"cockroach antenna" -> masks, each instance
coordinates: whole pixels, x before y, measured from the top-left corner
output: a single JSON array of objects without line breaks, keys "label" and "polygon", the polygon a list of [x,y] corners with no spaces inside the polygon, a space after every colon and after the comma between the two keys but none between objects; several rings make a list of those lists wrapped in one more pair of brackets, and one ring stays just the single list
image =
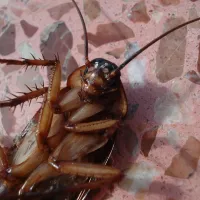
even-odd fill
[{"label": "cockroach antenna", "polygon": [[194,19],[186,22],[180,25],[175,27],[168,31],[162,34],[150,42],[146,45],[131,56],[126,60],[115,70],[111,72],[110,77],[113,77],[118,74],[118,72],[122,69],[131,61],[145,50],[155,43],[163,38],[172,32],[181,28],[187,25],[197,21],[200,20],[200,16],[199,18]]},{"label": "cockroach antenna", "polygon": [[80,17],[84,32],[84,36],[85,50],[85,62],[86,66],[90,63],[88,57],[88,38],[87,31],[84,19],[78,6],[76,2],[74,1],[76,0],[72,0],[73,4],[74,2],[74,6],[75,6]]},{"label": "cockroach antenna", "polygon": [[[120,70],[122,69],[131,61],[145,50],[155,43],[163,38],[169,34],[187,25],[195,22],[199,20],[200,20],[200,16],[199,18],[194,19],[186,22],[180,25],[175,27],[168,31],[162,34],[150,42],[146,45],[131,56],[120,65],[119,66],[118,68],[111,72],[110,77],[111,78],[117,75]],[[78,12],[79,16],[80,16],[84,31],[84,35],[85,39],[84,38],[85,46],[85,58],[86,66],[87,68],[90,62],[88,58],[88,38],[87,31],[86,27],[85,22],[82,15],[80,10],[75,1],[76,0],[72,0]]]}]

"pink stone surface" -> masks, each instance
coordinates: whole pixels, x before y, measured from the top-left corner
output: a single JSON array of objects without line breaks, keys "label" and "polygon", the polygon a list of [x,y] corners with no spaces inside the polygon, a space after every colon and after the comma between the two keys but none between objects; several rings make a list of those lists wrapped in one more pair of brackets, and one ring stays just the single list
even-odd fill
[{"label": "pink stone surface", "polygon": [[[127,95],[129,106],[128,116],[121,126],[116,142],[117,146],[112,156],[113,164],[124,171],[125,177],[115,188],[112,192],[102,189],[95,199],[122,200],[195,200],[200,197],[200,177],[199,154],[200,128],[199,122],[200,118],[200,88],[199,84],[200,60],[200,22],[197,22],[168,36],[145,51],[123,69],[121,78]],[[41,53],[44,53],[46,58],[52,58],[53,54],[59,52],[63,67],[62,85],[66,84],[67,77],[76,68],[84,64],[83,53],[83,29],[78,14],[70,1],[60,0],[26,0],[22,1],[14,0],[0,0],[0,57],[16,59],[20,57],[31,58],[31,52],[35,57],[42,58]],[[77,0],[79,6],[82,10],[90,37],[90,59],[102,57],[118,64],[122,63],[128,56],[171,27],[200,15],[200,1],[176,0],[141,0],[103,0],[99,1]],[[40,69],[36,70],[29,68],[25,73],[24,69],[14,66],[6,66],[1,64],[0,71],[0,99],[4,101],[10,92],[15,93],[28,91],[25,84],[32,88],[35,84],[39,85],[43,82],[48,86],[48,69]],[[40,98],[38,101],[33,100],[31,106],[25,102],[23,109],[17,107],[14,113],[8,108],[0,109],[0,145],[10,146],[14,137],[21,132],[40,106],[37,102],[42,101]],[[175,175],[180,170],[179,178]]]}]

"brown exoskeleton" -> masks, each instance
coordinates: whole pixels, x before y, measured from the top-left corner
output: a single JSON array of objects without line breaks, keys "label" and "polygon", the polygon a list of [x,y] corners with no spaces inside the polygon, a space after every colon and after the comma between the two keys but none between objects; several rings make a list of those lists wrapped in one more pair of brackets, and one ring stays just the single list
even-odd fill
[{"label": "brown exoskeleton", "polygon": [[[129,62],[150,46],[168,34],[190,23],[200,20],[200,18],[195,19],[176,27],[160,36],[141,49],[119,66],[107,60],[101,58],[97,58],[91,61],[88,58],[88,44],[86,28],[82,15],[74,0],[72,0],[81,18],[84,30],[85,38],[85,65],[74,71],[69,77],[65,88],[60,89],[61,75],[61,67],[58,54],[54,60],[23,59],[23,60],[0,59],[0,63],[5,63],[9,65],[44,66],[48,67],[53,66],[52,77],[48,88],[46,87],[31,92],[13,99],[0,102],[0,107],[10,106],[8,107],[16,106],[34,98],[45,95],[43,105],[32,120],[30,125],[25,131],[24,137],[16,147],[8,158],[7,154],[3,148],[0,148],[1,189],[1,194],[3,199],[51,198],[72,199],[76,193],[82,191],[76,198],[80,200],[85,198],[86,190],[100,188],[106,184],[112,184],[120,180],[123,174],[120,170],[110,166],[106,166],[107,161],[112,150],[114,137],[120,122],[125,116],[128,109],[126,97],[120,78],[120,70],[126,66]],[[101,159],[98,159],[100,154]]]}]

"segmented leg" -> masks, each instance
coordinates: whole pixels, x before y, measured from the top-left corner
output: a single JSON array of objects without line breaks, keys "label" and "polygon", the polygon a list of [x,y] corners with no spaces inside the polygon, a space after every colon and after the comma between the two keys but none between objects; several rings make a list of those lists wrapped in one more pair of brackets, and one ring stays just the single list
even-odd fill
[{"label": "segmented leg", "polygon": [[19,191],[19,195],[20,195],[26,192],[29,192],[34,185],[41,181],[51,177],[54,177],[59,175],[59,172],[56,170],[51,166],[47,163],[42,163],[41,165],[37,167],[35,171],[32,172],[32,173],[25,182]]},{"label": "segmented leg", "polygon": [[59,195],[63,195],[66,194],[70,192],[78,192],[85,189],[97,189],[102,187],[102,185],[104,186],[109,185],[120,180],[121,177],[120,176],[114,179],[102,180],[101,180],[88,183],[85,183],[72,186],[65,187],[61,189],[56,189],[52,191],[38,192],[27,192],[20,195],[11,193],[8,195],[1,195],[2,199],[7,200],[14,200],[18,199],[22,200],[23,198],[24,200],[31,199],[44,198],[53,199],[51,198]]},{"label": "segmented leg", "polygon": [[121,174],[120,170],[109,166],[99,165],[99,164],[81,163],[72,162],[64,161],[60,161],[62,162],[52,163],[50,164],[59,172],[65,174],[73,175],[77,175],[86,177],[90,177],[106,179],[115,179],[121,177],[122,174]]},{"label": "segmented leg", "polygon": [[90,134],[72,133],[68,133],[64,139],[63,140],[52,153],[49,157],[49,162],[54,162],[62,160],[63,161],[70,161],[79,159],[96,150],[102,147],[107,143],[108,139],[109,138],[106,138],[100,134],[96,133]]},{"label": "segmented leg", "polygon": [[6,195],[6,196],[11,192],[14,190],[15,190],[16,186],[17,188],[20,183],[21,185],[21,181],[18,180],[13,178],[10,178],[10,180],[2,178],[0,178],[0,189],[1,187],[0,194],[0,199],[4,200],[2,199],[5,199],[1,197],[4,195]]},{"label": "segmented leg", "polygon": [[45,99],[44,98],[44,103],[42,108],[38,126],[36,134],[38,148],[42,150],[45,146],[45,142],[50,130],[51,125],[53,117],[54,109],[54,105],[56,105],[58,97],[60,91],[61,79],[61,68],[59,60],[57,60],[55,64],[55,66],[52,72],[52,76],[50,82],[49,89],[48,87],[48,92]]},{"label": "segmented leg", "polygon": [[87,103],[83,105],[78,109],[69,117],[68,122],[68,123],[73,124],[79,123],[80,122],[104,110],[105,108],[106,107],[100,104],[98,104],[92,103],[94,104]]},{"label": "segmented leg", "polygon": [[[25,65],[27,69],[30,66],[53,66],[58,65],[59,61],[58,55],[57,57],[56,55],[54,60],[46,60],[44,57],[44,60],[36,59],[33,55],[33,59],[27,59],[23,58],[23,60],[4,59],[0,59],[0,63],[10,65],[20,65],[24,66]],[[36,85],[36,91],[32,91],[27,85],[28,89],[32,92],[28,93],[24,93],[24,95],[20,96],[12,95],[16,97],[16,98],[3,101],[0,102],[0,107],[15,107],[20,104],[22,104],[26,101],[30,101],[34,98],[36,98],[42,95],[47,92],[47,88],[45,87],[38,89]],[[57,92],[51,101],[54,102],[55,98],[55,96],[59,93]],[[56,87],[55,89],[52,93],[56,91]],[[57,73],[57,70],[56,72],[53,73]],[[55,80],[52,81],[56,81],[56,78]],[[51,84],[55,85],[54,83]],[[56,69],[58,69],[57,67]],[[52,87],[53,89],[53,86]]]},{"label": "segmented leg", "polygon": [[19,195],[22,195],[30,192],[34,185],[45,179],[49,177],[53,177],[57,176],[61,174],[67,174],[98,178],[105,179],[103,180],[99,180],[87,183],[81,184],[64,189],[69,192],[74,192],[79,191],[83,189],[94,189],[102,187],[102,184],[110,184],[120,180],[121,176],[122,178],[122,173],[118,169],[108,166],[100,165],[96,164],[80,163],[64,162],[60,162],[56,164],[55,163],[51,166],[46,163],[41,164],[30,176],[23,185],[20,190]]},{"label": "segmented leg", "polygon": [[8,194],[11,190],[12,189],[15,187],[16,187],[16,185],[20,184],[20,181],[16,178],[12,176],[8,176],[7,171],[7,169],[9,165],[8,158],[6,154],[6,152],[4,148],[0,146],[0,196],[4,194]]},{"label": "segmented leg", "polygon": [[119,120],[113,120],[109,119],[107,120],[102,120],[91,122],[85,123],[81,123],[73,125],[67,125],[69,124],[65,125],[65,129],[69,131],[76,132],[88,132],[100,130],[106,129],[111,127],[117,125],[117,122],[118,124]]},{"label": "segmented leg", "polygon": [[[28,102],[31,103],[31,100],[35,98],[37,99],[40,96],[44,94],[48,91],[48,88],[46,87],[44,87],[39,89],[37,88],[36,87],[37,90],[29,92],[30,93],[23,93],[25,94],[21,96],[17,96],[13,94],[12,95],[17,97],[15,98],[2,101],[0,101],[0,107],[16,107],[16,106],[21,104],[23,107],[23,105],[26,101],[30,101]],[[31,90],[30,87],[29,90]]]},{"label": "segmented leg", "polygon": [[3,148],[0,146],[0,172],[5,171],[3,170],[7,169],[8,165],[8,159],[6,154]]},{"label": "segmented leg", "polygon": [[42,60],[33,58],[35,59],[27,59],[23,58],[23,60],[19,60],[7,59],[0,59],[0,63],[10,65],[20,65],[24,66],[24,65],[28,67],[29,66],[54,66],[56,62],[58,59],[56,56],[55,60],[44,60],[46,59]]}]

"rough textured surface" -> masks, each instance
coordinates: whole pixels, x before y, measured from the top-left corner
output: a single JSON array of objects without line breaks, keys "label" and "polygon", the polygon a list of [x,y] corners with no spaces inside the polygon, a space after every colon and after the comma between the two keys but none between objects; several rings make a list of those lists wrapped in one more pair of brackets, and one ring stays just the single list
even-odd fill
[{"label": "rough textured surface", "polygon": [[[135,36],[132,30],[125,24],[121,22],[114,22],[116,23],[111,22],[113,23],[104,24],[100,24],[97,28],[97,30],[95,34],[89,32],[88,35],[89,44],[90,42],[93,46],[98,47],[105,44],[113,42],[121,41],[122,40],[131,38]],[[118,30],[123,30],[123,36],[121,33],[120,35]]]},{"label": "rough textured surface", "polygon": [[[185,27],[181,29],[165,37],[165,38],[161,39],[158,51],[156,63],[156,75],[160,82],[166,82],[175,78],[176,77],[180,77],[183,72],[186,47],[186,44],[187,28]],[[171,17],[173,18],[168,19],[166,23],[164,25],[164,31],[170,30],[172,28],[176,26],[185,22],[184,18],[177,18]],[[170,53],[173,52],[173,54]]]},{"label": "rough textured surface", "polygon": [[[122,79],[128,99],[129,107],[127,118],[121,125],[119,134],[116,140],[116,147],[112,159],[114,165],[124,170],[125,176],[121,183],[117,184],[112,193],[104,188],[97,196],[112,200],[196,200],[200,195],[200,169],[199,165],[200,117],[200,47],[200,22],[196,22],[183,29],[173,33],[144,52],[122,70]],[[200,15],[200,0],[117,0],[113,1],[103,0],[77,0],[85,19],[89,34],[89,58],[103,57],[119,65],[131,55],[150,41],[171,27]],[[31,53],[38,58],[42,58],[42,53],[48,58],[52,59],[55,53],[59,53],[62,65],[62,85],[66,85],[67,76],[76,68],[84,64],[83,31],[79,17],[71,1],[55,0],[44,1],[40,0],[0,0],[0,53],[1,57],[16,59],[20,57],[31,58]],[[27,92],[26,84],[32,88],[35,82],[39,88],[42,81],[48,86],[49,69],[29,69],[25,72],[21,67],[0,65],[0,99],[13,96],[8,93]],[[41,99],[33,100],[31,106],[25,102],[23,109],[17,107],[14,113],[6,108],[0,110],[0,145],[9,146],[12,142],[13,137],[21,132],[40,106]]]},{"label": "rough textured surface", "polygon": [[171,176],[179,178],[188,178],[192,176],[195,172],[197,168],[198,162],[200,155],[200,141],[193,137],[189,137],[185,144],[178,154],[173,158],[172,162],[165,172],[165,175]]},{"label": "rough textured surface", "polygon": [[95,0],[85,0],[84,3],[84,9],[85,15],[89,17],[90,20],[93,20],[97,18],[100,14],[101,10],[99,2]]},{"label": "rough textured surface", "polygon": [[[77,66],[76,62],[70,53],[70,49],[72,48],[73,42],[73,38],[72,34],[65,23],[61,21],[58,21],[47,27],[46,28],[41,34],[41,40],[40,49],[45,58],[50,59],[55,57],[55,53],[58,53],[61,61],[62,69],[62,79],[66,81],[67,76],[72,73]],[[50,76],[50,69],[48,69],[48,73]]]},{"label": "rough textured surface", "polygon": [[67,13],[74,7],[73,4],[74,3],[69,2],[67,3],[60,4],[47,10],[48,11],[50,16],[55,20],[59,20],[63,15]]},{"label": "rough textured surface", "polygon": [[165,6],[174,5],[178,5],[180,2],[180,0],[160,0],[160,3]]},{"label": "rough textured surface", "polygon": [[4,32],[0,37],[0,53],[1,55],[6,56],[10,54],[15,52],[15,47],[16,33],[16,29],[14,24],[10,24],[12,25],[7,25],[9,26],[4,28],[6,29]]},{"label": "rough textured surface", "polygon": [[38,29],[39,28],[30,24],[26,21],[25,20],[21,20],[20,23],[23,29],[25,34],[27,35],[25,36],[32,37],[37,31]]},{"label": "rough textured surface", "polygon": [[148,157],[148,155],[156,138],[158,130],[159,127],[155,127],[152,129],[148,130],[143,133],[143,136],[141,142],[141,152],[142,152],[144,156]]},{"label": "rough textured surface", "polygon": [[150,18],[147,13],[147,9],[145,3],[145,1],[140,1],[140,2],[135,4],[132,8],[128,15],[129,19],[133,22],[135,23],[136,22],[141,22],[148,23],[150,20]]}]

